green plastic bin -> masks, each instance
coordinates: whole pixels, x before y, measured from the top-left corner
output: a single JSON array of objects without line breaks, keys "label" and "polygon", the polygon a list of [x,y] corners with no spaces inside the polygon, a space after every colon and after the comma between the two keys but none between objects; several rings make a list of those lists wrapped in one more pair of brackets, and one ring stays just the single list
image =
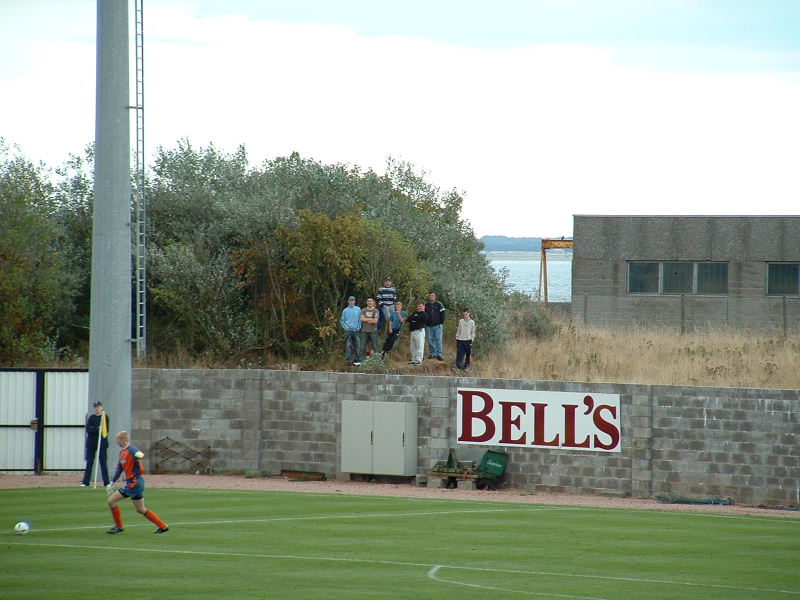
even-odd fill
[{"label": "green plastic bin", "polygon": [[488,450],[484,454],[476,473],[477,477],[476,486],[479,489],[496,489],[496,485],[497,481],[505,472],[508,461],[508,455],[503,452]]}]

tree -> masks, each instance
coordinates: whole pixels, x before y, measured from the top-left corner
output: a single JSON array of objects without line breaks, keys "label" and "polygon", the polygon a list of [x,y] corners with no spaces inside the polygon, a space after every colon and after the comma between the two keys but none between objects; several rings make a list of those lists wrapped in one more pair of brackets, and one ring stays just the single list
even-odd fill
[{"label": "tree", "polygon": [[287,263],[292,284],[305,297],[308,311],[314,318],[314,329],[318,332],[330,332],[330,324],[335,325],[348,296],[354,294],[361,300],[376,294],[379,283],[390,273],[398,281],[402,281],[406,293],[413,296],[422,293],[430,281],[429,272],[419,265],[414,248],[395,231],[384,224],[352,213],[341,214],[333,219],[307,210],[300,213],[300,225],[294,230],[285,227],[280,230],[280,238],[287,251]]},{"label": "tree", "polygon": [[69,348],[73,354],[88,355],[90,309],[91,256],[93,191],[94,147],[90,143],[85,149],[83,155],[71,155],[65,164],[56,168],[53,196],[56,206],[55,215],[63,232],[60,242],[64,257],[74,278],[75,287],[71,302],[73,309],[70,314],[65,315],[59,330],[60,336],[60,344]]},{"label": "tree", "polygon": [[392,192],[385,195],[383,202],[370,204],[369,208],[384,220],[399,224],[399,229],[414,247],[421,262],[431,272],[432,284],[438,296],[450,309],[449,313],[454,321],[460,308],[469,306],[475,319],[480,322],[480,343],[483,350],[488,350],[506,340],[510,333],[507,325],[506,296],[507,290],[504,280],[493,270],[482,252],[482,247],[469,224],[461,218],[462,196],[457,190],[443,191],[426,181],[424,172],[418,175],[411,164],[388,159],[386,180],[391,186]]},{"label": "tree", "polygon": [[[481,253],[471,228],[459,217],[463,199],[457,191],[442,192],[406,163],[390,163],[387,177],[342,164],[327,165],[292,154],[249,168],[243,147],[232,154],[221,153],[212,146],[196,149],[183,140],[174,151],[160,149],[148,195],[150,202],[150,247],[155,259],[151,262],[151,329],[163,325],[172,332],[180,322],[192,335],[183,341],[195,348],[221,348],[217,341],[201,339],[210,334],[193,321],[199,313],[208,313],[208,322],[221,312],[213,297],[201,293],[201,274],[208,269],[207,280],[235,287],[223,297],[235,299],[226,314],[240,326],[247,321],[253,351],[312,354],[333,344],[339,312],[351,292],[361,298],[374,294],[385,276],[391,274],[406,302],[422,299],[433,285],[448,306],[469,305],[482,322],[482,343],[486,348],[502,340],[506,332],[502,283]],[[181,302],[189,279],[196,283],[192,303]],[[180,280],[169,261],[176,260],[188,270],[187,280]],[[173,338],[151,334],[151,342]],[[210,302],[210,308],[195,305],[199,301]]]},{"label": "tree", "polygon": [[[152,349],[169,351],[181,347],[195,354],[212,353],[221,360],[263,353],[314,355],[331,347],[338,334],[338,316],[348,294],[364,298],[375,293],[384,277],[393,276],[402,299],[409,304],[424,298],[432,287],[451,309],[467,305],[481,322],[481,344],[487,348],[505,338],[504,281],[490,268],[470,227],[461,217],[462,197],[456,190],[441,191],[407,163],[390,161],[385,177],[343,164],[328,165],[293,154],[250,167],[243,146],[232,153],[219,152],[213,145],[198,149],[184,139],[172,150],[159,149],[148,182],[148,338]],[[0,166],[0,266],[4,275],[0,283],[0,340],[5,356],[27,356],[26,360],[44,360],[66,346],[82,350],[88,338],[93,148],[88,148],[51,174],[13,154],[3,145]]]},{"label": "tree", "polygon": [[155,320],[156,331],[151,334],[156,343],[172,350],[182,347],[196,354],[209,353],[222,357],[245,356],[256,344],[253,326],[245,309],[245,300],[231,262],[227,257],[220,255],[201,257],[187,244],[174,244],[162,249],[154,248],[151,254],[152,268],[159,273],[159,280],[151,288],[152,300],[160,308]]},{"label": "tree", "polygon": [[234,154],[221,153],[212,145],[206,148],[197,150],[186,140],[181,140],[175,150],[159,148],[150,182],[147,187],[148,213],[150,224],[149,241],[154,247],[163,248],[174,242],[191,243],[198,249],[203,248],[210,256],[227,244],[226,236],[230,233],[225,224],[227,211],[234,207],[247,195],[250,182],[247,156],[243,147],[239,147]]},{"label": "tree", "polygon": [[46,178],[43,167],[34,165],[14,152],[0,138],[0,274],[0,363],[8,365],[39,364],[56,358],[59,323],[72,312],[71,302],[76,285],[76,280],[59,242],[63,233],[56,218],[56,206],[52,199],[52,189]]}]

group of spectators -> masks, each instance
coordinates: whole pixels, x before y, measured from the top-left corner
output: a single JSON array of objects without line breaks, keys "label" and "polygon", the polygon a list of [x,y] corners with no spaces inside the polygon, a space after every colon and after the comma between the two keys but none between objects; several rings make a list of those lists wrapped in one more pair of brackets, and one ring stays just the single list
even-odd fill
[{"label": "group of spectators", "polygon": [[[428,360],[444,361],[443,338],[445,307],[432,290],[429,294],[427,303],[419,302],[411,316],[403,308],[391,278],[387,277],[375,297],[366,298],[366,307],[360,308],[354,295],[348,298],[348,304],[342,311],[340,323],[345,332],[345,360],[349,366],[359,366],[363,358],[379,350],[378,333],[385,334],[381,352],[382,359],[395,347],[403,326],[406,322],[410,331],[410,365],[419,366],[423,363],[426,338],[429,351]],[[475,324],[468,309],[462,309],[456,332],[457,357],[453,370],[469,370],[472,345],[475,335]]]}]

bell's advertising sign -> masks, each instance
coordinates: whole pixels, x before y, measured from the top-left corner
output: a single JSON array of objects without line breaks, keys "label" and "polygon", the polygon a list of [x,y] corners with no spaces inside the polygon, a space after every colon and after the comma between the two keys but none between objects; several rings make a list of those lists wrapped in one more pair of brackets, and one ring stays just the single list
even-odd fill
[{"label": "bell's advertising sign", "polygon": [[620,401],[618,394],[613,394],[458,388],[457,395],[457,443],[516,447],[549,448],[611,452],[621,452]]}]

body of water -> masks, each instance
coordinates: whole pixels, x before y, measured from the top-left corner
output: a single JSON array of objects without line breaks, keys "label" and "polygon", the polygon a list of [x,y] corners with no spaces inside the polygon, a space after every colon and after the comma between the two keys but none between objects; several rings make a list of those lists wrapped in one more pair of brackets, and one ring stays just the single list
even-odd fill
[{"label": "body of water", "polygon": [[[539,285],[540,259],[540,252],[526,252],[503,253],[486,253],[492,267],[497,270],[506,269],[508,273],[508,281],[512,290],[521,291],[536,298]],[[548,298],[550,302],[571,302],[571,276],[572,264],[571,260],[553,260],[548,258],[547,264],[548,278]]]}]

